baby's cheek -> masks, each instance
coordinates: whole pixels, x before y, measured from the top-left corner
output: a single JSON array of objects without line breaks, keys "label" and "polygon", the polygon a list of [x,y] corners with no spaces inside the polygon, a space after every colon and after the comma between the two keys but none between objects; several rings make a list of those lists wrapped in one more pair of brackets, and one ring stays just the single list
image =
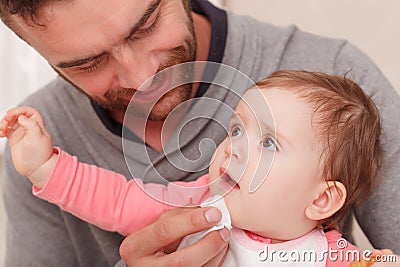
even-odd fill
[{"label": "baby's cheek", "polygon": [[258,224],[257,221],[253,220],[252,216],[252,211],[247,209],[246,210],[246,205],[242,206],[243,202],[242,202],[234,196],[228,194],[224,196],[225,203],[229,212],[231,219],[231,225],[241,229],[249,230],[253,230],[257,229],[256,225]]},{"label": "baby's cheek", "polygon": [[209,171],[210,181],[213,181],[217,179],[219,175],[219,170],[223,160],[219,152],[219,148],[217,148],[217,149],[214,153],[211,159],[209,167]]}]

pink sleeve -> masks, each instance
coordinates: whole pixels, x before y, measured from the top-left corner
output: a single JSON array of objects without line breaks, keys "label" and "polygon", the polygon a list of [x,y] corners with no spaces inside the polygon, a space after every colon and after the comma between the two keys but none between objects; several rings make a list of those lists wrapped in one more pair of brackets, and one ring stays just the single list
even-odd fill
[{"label": "pink sleeve", "polygon": [[125,177],[119,174],[99,167],[78,162],[78,159],[55,147],[55,153],[59,154],[57,162],[48,181],[41,190],[33,187],[33,194],[41,198],[57,205],[62,209],[84,220],[108,231],[116,231],[124,235],[131,233],[156,220],[161,213],[176,206],[182,206],[188,204],[198,204],[210,196],[208,188],[208,176],[206,175],[193,182],[183,183],[184,182],[171,183],[167,186],[156,184],[145,184],[139,179],[133,179],[128,181]]},{"label": "pink sleeve", "polygon": [[362,254],[358,248],[353,245],[343,238],[342,238],[340,233],[336,230],[332,230],[325,233],[327,238],[328,244],[328,251],[327,262],[326,267],[347,267],[355,260],[362,258]]}]

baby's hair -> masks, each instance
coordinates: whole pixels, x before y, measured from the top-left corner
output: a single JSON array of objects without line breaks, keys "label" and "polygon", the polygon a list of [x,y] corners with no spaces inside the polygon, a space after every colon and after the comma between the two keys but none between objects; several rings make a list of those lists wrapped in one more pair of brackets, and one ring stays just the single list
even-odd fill
[{"label": "baby's hair", "polygon": [[261,89],[272,88],[294,91],[299,97],[311,105],[313,111],[312,122],[313,128],[323,146],[323,151],[321,155],[322,177],[327,181],[331,180],[341,182],[346,187],[347,195],[344,205],[337,213],[321,223],[325,230],[335,228],[351,207],[359,204],[366,200],[377,186],[381,177],[380,173],[383,157],[383,151],[380,143],[381,129],[381,123],[378,109],[369,96],[365,94],[358,84],[344,76],[335,76],[324,73],[292,70],[275,71],[267,78],[255,84]]}]

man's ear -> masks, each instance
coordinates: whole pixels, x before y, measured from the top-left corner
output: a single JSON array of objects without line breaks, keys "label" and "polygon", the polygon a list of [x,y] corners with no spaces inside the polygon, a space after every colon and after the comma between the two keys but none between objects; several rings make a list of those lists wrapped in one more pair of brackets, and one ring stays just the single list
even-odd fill
[{"label": "man's ear", "polygon": [[319,221],[328,218],[338,211],[343,205],[346,198],[346,189],[344,185],[340,182],[334,181],[324,181],[324,186],[320,187],[322,188],[317,198],[315,198],[311,204],[306,208],[305,213],[306,217],[312,220]]}]

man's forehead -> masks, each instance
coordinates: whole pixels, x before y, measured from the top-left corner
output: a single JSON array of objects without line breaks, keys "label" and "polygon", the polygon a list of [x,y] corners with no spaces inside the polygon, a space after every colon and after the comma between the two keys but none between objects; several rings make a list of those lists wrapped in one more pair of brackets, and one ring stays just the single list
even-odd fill
[{"label": "man's forehead", "polygon": [[[21,18],[17,18],[22,37],[45,57],[54,58],[54,55],[77,56],[74,49],[78,50],[87,51],[84,53],[95,53],[101,51],[95,51],[99,44],[110,43],[114,42],[128,31],[131,25],[140,20],[147,8],[155,0],[74,0],[72,1],[59,1],[51,4],[43,9],[39,21],[43,26],[26,24]],[[60,57],[53,60],[62,60]]]}]

